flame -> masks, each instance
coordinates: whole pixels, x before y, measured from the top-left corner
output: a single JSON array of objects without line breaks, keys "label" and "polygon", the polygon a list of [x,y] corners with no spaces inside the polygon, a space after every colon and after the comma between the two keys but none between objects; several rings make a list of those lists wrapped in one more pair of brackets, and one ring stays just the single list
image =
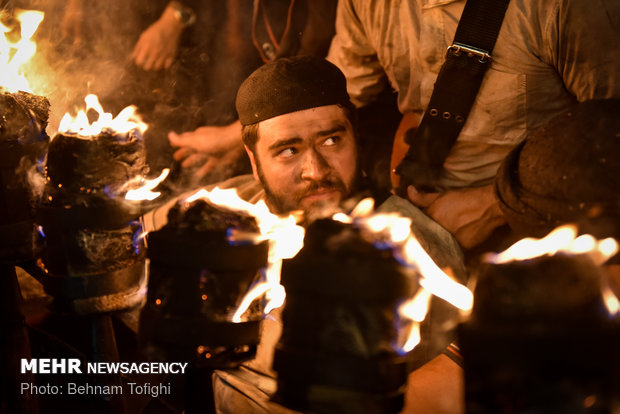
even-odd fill
[{"label": "flame", "polygon": [[617,296],[616,296],[608,285],[604,285],[601,292],[605,305],[610,315],[613,316],[620,313],[620,301]]},{"label": "flame", "polygon": [[468,288],[455,281],[452,277],[438,267],[424,249],[411,231],[411,220],[396,213],[389,213],[371,214],[374,207],[366,198],[356,206],[350,216],[339,213],[332,218],[345,223],[351,223],[361,229],[372,232],[376,247],[384,249],[392,249],[395,257],[404,265],[417,271],[420,275],[419,283],[421,287],[413,298],[409,299],[399,306],[398,312],[401,317],[412,321],[411,331],[405,343],[400,349],[405,352],[411,351],[420,341],[420,322],[424,320],[429,308],[432,295],[442,298],[463,311],[470,311],[473,306],[473,294]]},{"label": "flame", "polygon": [[468,288],[455,281],[445,272],[437,266],[437,265],[424,250],[417,239],[414,237],[410,237],[404,246],[405,258],[410,265],[417,268],[422,277],[419,282],[422,287],[428,290],[433,294],[445,300],[454,306],[464,311],[468,311],[472,309],[473,305],[473,294]]},{"label": "flame", "polygon": [[374,199],[370,198],[365,198],[358,203],[354,208],[351,213],[351,217],[366,217],[370,215],[374,210]]},{"label": "flame", "polygon": [[149,180],[145,180],[144,177],[138,177],[136,181],[143,183],[141,187],[127,191],[125,198],[127,200],[136,201],[149,200],[149,201],[153,200],[161,195],[160,191],[159,193],[150,191],[157,187],[160,183],[166,179],[169,174],[170,170],[169,168],[164,168],[162,172],[157,178]]},{"label": "flame", "polygon": [[[76,134],[83,137],[87,137],[99,135],[104,129],[108,129],[118,134],[125,134],[136,130],[143,134],[147,128],[147,124],[144,123],[136,112],[137,108],[132,105],[125,108],[114,118],[111,113],[106,113],[103,109],[96,95],[90,94],[85,97],[86,106],[85,110],[80,110],[74,118],[67,112],[61,120],[58,131],[62,133],[67,133]],[[99,115],[98,119],[91,124],[88,119],[87,112],[91,109],[95,110]]]},{"label": "flame", "polygon": [[491,254],[486,257],[486,260],[491,263],[498,264],[507,263],[513,261],[521,261],[543,256],[547,255],[552,256],[559,252],[570,254],[589,254],[598,265],[603,263],[618,251],[618,243],[614,240],[609,238],[598,241],[590,235],[583,235],[576,238],[577,232],[576,226],[572,225],[565,225],[557,228],[541,239],[531,238],[524,238],[513,245],[503,252],[495,254]]},{"label": "flame", "polygon": [[398,311],[402,317],[406,317],[416,322],[422,322],[425,318],[428,311],[432,294],[427,290],[421,287],[414,297],[401,305]]},{"label": "flame", "polygon": [[20,69],[36,52],[36,44],[31,39],[44,17],[44,13],[39,11],[29,10],[21,10],[16,13],[16,18],[20,23],[20,40],[15,43],[11,42],[6,36],[12,29],[0,23],[0,29],[4,34],[0,39],[0,86],[5,88],[12,93],[19,91],[32,92],[26,79]]},{"label": "flame", "polygon": [[401,348],[404,353],[409,352],[415,348],[421,341],[420,323],[415,321],[412,324],[411,331],[405,343]]},{"label": "flame", "polygon": [[284,303],[285,295],[285,290],[280,284],[280,277],[282,260],[295,256],[303,246],[303,239],[306,231],[297,224],[294,216],[282,217],[272,214],[263,200],[253,204],[241,199],[235,189],[221,189],[217,187],[210,191],[202,189],[186,199],[189,203],[199,199],[203,199],[214,205],[243,214],[249,214],[256,219],[260,234],[252,237],[246,233],[231,232],[228,239],[233,242],[241,240],[258,242],[265,240],[269,240],[268,266],[262,272],[261,282],[252,287],[242,300],[232,317],[232,322],[241,322],[241,318],[253,301],[264,295],[268,302],[264,310],[265,315]]}]

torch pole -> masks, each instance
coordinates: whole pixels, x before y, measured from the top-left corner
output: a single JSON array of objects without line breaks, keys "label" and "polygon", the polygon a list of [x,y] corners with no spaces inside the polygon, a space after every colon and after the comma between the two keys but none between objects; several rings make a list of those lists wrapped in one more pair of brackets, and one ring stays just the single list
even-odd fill
[{"label": "torch pole", "polygon": [[[91,346],[90,344],[91,359],[96,362],[120,362],[112,318],[109,313],[95,314],[89,315],[90,333]],[[114,394],[105,399],[101,399],[96,406],[96,410],[97,414],[122,414],[126,413],[125,400],[122,395]],[[122,380],[119,375],[113,374],[102,376],[93,376],[93,380],[103,386],[122,386]]]},{"label": "torch pole", "polygon": [[3,263],[0,266],[0,290],[1,294],[0,303],[0,331],[4,334],[0,335],[0,351],[3,361],[2,365],[7,370],[0,377],[3,398],[0,407],[1,412],[6,408],[6,412],[21,414],[35,414],[39,412],[37,399],[35,395],[20,392],[20,383],[26,382],[31,384],[35,384],[34,373],[20,374],[20,359],[31,359],[29,335],[21,309],[22,296],[20,291],[14,265]]},{"label": "torch pole", "polygon": [[186,384],[185,385],[186,390],[185,399],[185,410],[186,414],[215,414],[215,400],[213,392],[212,378],[213,370],[204,368],[194,367],[190,367],[185,377]]}]

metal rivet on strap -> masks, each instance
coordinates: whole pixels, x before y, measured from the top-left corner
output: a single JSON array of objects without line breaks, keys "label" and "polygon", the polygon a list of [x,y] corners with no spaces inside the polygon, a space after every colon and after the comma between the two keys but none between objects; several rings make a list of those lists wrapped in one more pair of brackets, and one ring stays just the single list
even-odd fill
[{"label": "metal rivet on strap", "polygon": [[438,111],[437,109],[433,108],[434,109],[430,109],[429,114],[432,116],[437,116],[439,112]]},{"label": "metal rivet on strap", "polygon": [[443,118],[447,120],[451,118],[451,113],[446,111],[447,112],[443,112],[442,117],[443,115]]},{"label": "metal rivet on strap", "polygon": [[460,115],[456,115],[458,116],[455,116],[455,121],[458,123],[462,123],[464,121],[464,117]]}]

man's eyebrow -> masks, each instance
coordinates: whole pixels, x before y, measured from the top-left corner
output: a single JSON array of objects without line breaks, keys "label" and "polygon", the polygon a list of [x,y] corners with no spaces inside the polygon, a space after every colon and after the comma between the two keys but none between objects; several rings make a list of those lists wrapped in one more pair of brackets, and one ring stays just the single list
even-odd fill
[{"label": "man's eyebrow", "polygon": [[291,138],[285,139],[277,141],[269,146],[268,150],[272,151],[280,148],[296,144],[303,142],[303,139],[299,137],[293,137]]},{"label": "man's eyebrow", "polygon": [[[300,137],[292,137],[285,139],[279,140],[269,146],[267,150],[271,151],[288,146],[302,143],[303,139]],[[320,137],[324,136],[328,136],[337,133],[341,132],[346,131],[346,124],[339,124],[331,128],[324,130],[318,131],[315,135]]]},{"label": "man's eyebrow", "polygon": [[343,124],[339,124],[334,127],[327,130],[320,131],[316,134],[319,136],[326,136],[334,134],[340,132],[346,131],[346,126]]}]

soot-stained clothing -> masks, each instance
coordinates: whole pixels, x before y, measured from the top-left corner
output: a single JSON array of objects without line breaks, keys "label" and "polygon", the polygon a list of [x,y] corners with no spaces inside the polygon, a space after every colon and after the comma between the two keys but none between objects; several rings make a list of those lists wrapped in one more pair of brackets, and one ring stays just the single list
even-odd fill
[{"label": "soot-stained clothing", "polygon": [[[214,374],[214,388],[218,413],[288,413],[295,412],[271,402],[270,398],[276,390],[276,376],[271,366],[275,347],[281,333],[280,308],[269,314],[263,322],[260,342],[255,359],[234,370],[218,371]],[[433,260],[442,268],[450,267],[457,280],[464,283],[466,275],[462,252],[457,242],[451,234],[408,201],[393,195],[376,208],[376,212],[386,213],[395,212],[412,220],[412,231]],[[420,366],[439,354],[454,338],[454,329],[458,313],[455,308],[440,299],[434,298],[427,319],[422,325],[422,343],[414,350],[415,366]],[[255,203],[265,198],[265,193],[261,184],[251,175],[242,175],[218,184],[218,188],[235,188],[240,197],[248,202]],[[167,212],[176,202],[189,196],[194,192],[185,194],[154,211],[145,217],[145,227],[150,231],[163,227],[167,221]]]},{"label": "soot-stained clothing", "polygon": [[[620,3],[616,0],[511,0],[493,52],[493,59],[467,121],[445,164],[440,184],[447,189],[491,184],[500,163],[509,151],[531,131],[567,108],[576,101],[599,98],[620,97],[620,48],[616,42],[620,37]],[[461,0],[339,0],[335,35],[328,58],[346,74],[349,94],[358,108],[370,104],[387,84],[397,91],[400,111],[421,114],[428,104],[437,75],[442,65],[447,48],[452,42],[465,2]]]}]

